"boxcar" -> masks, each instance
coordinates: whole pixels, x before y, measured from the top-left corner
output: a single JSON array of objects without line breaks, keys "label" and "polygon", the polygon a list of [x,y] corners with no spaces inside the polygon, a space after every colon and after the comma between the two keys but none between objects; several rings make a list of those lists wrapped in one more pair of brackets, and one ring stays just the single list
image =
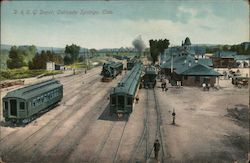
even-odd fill
[{"label": "boxcar", "polygon": [[38,113],[42,111],[50,108],[56,104],[62,99],[63,95],[63,86],[59,81],[55,80],[48,80],[50,81],[46,81],[36,84],[32,85],[12,91],[8,93],[7,94],[3,99],[3,115],[5,119],[5,122],[10,121],[14,123],[26,123],[32,120]]},{"label": "boxcar", "polygon": [[127,73],[121,81],[112,91],[110,95],[110,113],[113,114],[129,114],[132,112],[134,104],[134,100],[136,97],[140,83],[141,71],[141,64],[139,63],[137,63],[130,72]]},{"label": "boxcar", "polygon": [[144,88],[154,88],[156,84],[156,79],[158,72],[157,74],[157,70],[156,67],[155,67],[151,65],[145,67],[145,72],[142,78]]},{"label": "boxcar", "polygon": [[101,75],[103,75],[103,79],[101,80],[106,81],[107,79],[111,79],[116,77],[117,75],[122,73],[123,68],[123,64],[120,62],[107,62],[109,63],[104,63],[103,66],[102,70]]}]

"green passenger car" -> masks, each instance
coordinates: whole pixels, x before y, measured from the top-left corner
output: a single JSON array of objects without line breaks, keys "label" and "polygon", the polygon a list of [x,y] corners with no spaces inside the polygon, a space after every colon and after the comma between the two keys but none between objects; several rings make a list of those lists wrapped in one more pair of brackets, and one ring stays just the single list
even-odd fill
[{"label": "green passenger car", "polygon": [[8,93],[7,94],[3,99],[3,118],[4,116],[6,122],[10,121],[14,123],[26,123],[30,121],[40,112],[44,110],[46,110],[50,108],[59,102],[60,102],[63,97],[63,85],[58,81],[53,79],[53,80],[46,81],[15,90]]},{"label": "green passenger car", "polygon": [[110,113],[113,114],[129,114],[132,112],[134,104],[134,100],[136,96],[140,83],[141,71],[141,67],[142,67],[140,63],[137,63],[132,69],[129,73],[126,74],[126,75],[117,86],[112,91],[110,95]]}]

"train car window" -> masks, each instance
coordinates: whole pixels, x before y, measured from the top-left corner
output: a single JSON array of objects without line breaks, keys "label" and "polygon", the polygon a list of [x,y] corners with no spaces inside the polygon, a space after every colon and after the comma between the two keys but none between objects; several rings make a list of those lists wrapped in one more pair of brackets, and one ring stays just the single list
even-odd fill
[{"label": "train car window", "polygon": [[47,96],[48,95],[44,94],[44,99],[45,103],[47,100]]},{"label": "train car window", "polygon": [[22,110],[26,109],[25,108],[25,106],[24,102],[20,102],[19,104],[19,108]]},{"label": "train car window", "polygon": [[111,100],[111,104],[114,105],[116,104],[116,97],[112,97]]},{"label": "train car window", "polygon": [[38,97],[37,100],[38,106],[40,103],[40,97]]},{"label": "train car window", "polygon": [[127,105],[132,105],[132,97],[127,97]]},{"label": "train car window", "polygon": [[33,99],[32,103],[35,108],[36,102],[36,101],[37,100]]},{"label": "train car window", "polygon": [[8,102],[6,101],[4,102],[5,110],[9,109],[8,108]]}]

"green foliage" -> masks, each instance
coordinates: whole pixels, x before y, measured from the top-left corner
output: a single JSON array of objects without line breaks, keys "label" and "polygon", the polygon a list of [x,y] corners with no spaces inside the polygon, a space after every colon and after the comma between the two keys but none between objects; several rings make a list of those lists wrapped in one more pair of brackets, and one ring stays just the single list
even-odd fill
[{"label": "green foliage", "polygon": [[7,61],[9,58],[9,51],[7,50],[1,49],[0,58],[0,68],[2,69],[6,69],[7,67]]},{"label": "green foliage", "polygon": [[206,53],[215,53],[215,52],[223,50],[224,51],[231,51],[236,52],[240,55],[250,55],[250,46],[247,47],[247,49],[244,45],[240,44],[236,44],[238,45],[219,45],[211,47],[206,47]]},{"label": "green foliage", "polygon": [[97,56],[97,52],[99,52],[95,49],[91,49],[89,50],[90,52],[90,58],[92,58],[96,56]]},{"label": "green foliage", "polygon": [[36,50],[36,48],[33,44],[32,46],[23,46],[15,47],[17,46],[12,46],[9,53],[9,59],[7,61],[7,67],[11,69],[18,68],[20,68],[24,66],[27,66],[29,61],[32,59],[35,54]]},{"label": "green foliage", "polygon": [[80,50],[80,46],[78,46],[74,44],[70,45],[71,46],[67,45],[66,45],[65,49],[65,53],[68,55],[65,55],[64,60],[65,64],[71,64],[78,60]]},{"label": "green foliage", "polygon": [[36,48],[33,44],[32,46],[23,46],[15,47],[17,46],[12,46],[9,53],[9,59],[7,61],[7,67],[11,69],[18,68],[20,68],[24,66],[27,66],[29,61],[32,59],[35,54],[36,50]]},{"label": "green foliage", "polygon": [[150,52],[153,63],[156,63],[154,62],[158,61],[158,56],[162,53],[163,53],[165,49],[167,49],[170,43],[169,44],[169,40],[166,39],[162,40],[163,39],[157,40],[151,40],[153,39],[149,40],[150,48]]},{"label": "green foliage", "polygon": [[53,62],[58,63],[56,64],[61,64],[63,63],[63,59],[60,55],[56,55],[54,52],[48,51],[42,51],[41,54],[37,53],[33,59],[29,63],[29,69],[46,69],[46,62],[52,61]]},{"label": "green foliage", "polygon": [[1,80],[10,79],[17,79],[33,77],[43,74],[44,74],[44,76],[59,74],[63,73],[63,71],[53,70],[55,71],[39,70],[30,70],[22,68],[20,69],[14,69],[1,71],[0,78]]}]

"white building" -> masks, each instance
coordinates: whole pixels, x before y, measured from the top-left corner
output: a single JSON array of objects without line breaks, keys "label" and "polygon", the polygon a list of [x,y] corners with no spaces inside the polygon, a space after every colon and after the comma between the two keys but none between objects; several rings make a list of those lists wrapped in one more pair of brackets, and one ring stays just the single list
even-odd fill
[{"label": "white building", "polygon": [[53,62],[46,62],[46,70],[55,70],[55,63]]}]

